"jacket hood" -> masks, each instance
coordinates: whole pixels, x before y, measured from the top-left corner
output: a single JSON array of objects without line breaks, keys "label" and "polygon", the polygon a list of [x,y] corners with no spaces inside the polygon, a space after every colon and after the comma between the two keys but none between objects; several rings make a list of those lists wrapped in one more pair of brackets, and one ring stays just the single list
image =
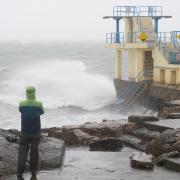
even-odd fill
[{"label": "jacket hood", "polygon": [[29,100],[35,100],[36,99],[35,92],[36,94],[36,89],[34,87],[30,86],[26,88],[26,98]]}]

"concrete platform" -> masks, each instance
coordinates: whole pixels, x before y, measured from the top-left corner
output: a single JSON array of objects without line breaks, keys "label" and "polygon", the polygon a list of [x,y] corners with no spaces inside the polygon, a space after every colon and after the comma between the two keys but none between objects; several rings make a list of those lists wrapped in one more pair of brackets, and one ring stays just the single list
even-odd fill
[{"label": "concrete platform", "polygon": [[145,127],[151,130],[155,131],[162,132],[168,129],[175,129],[180,128],[180,119],[166,119],[164,120],[160,120],[156,122],[142,122],[141,124]]},{"label": "concrete platform", "polygon": [[[65,161],[62,169],[57,169],[53,171],[46,171],[40,172],[38,176],[38,180],[179,180],[180,175],[178,172],[170,171],[162,167],[155,167],[154,170],[150,171],[137,169],[133,169],[130,164],[129,156],[136,152],[134,149],[127,148],[123,148],[121,152],[92,152],[87,149],[70,149],[66,151]],[[16,180],[16,176],[14,176],[5,178],[5,180]],[[28,180],[30,177],[29,173],[25,174],[25,179]]]}]

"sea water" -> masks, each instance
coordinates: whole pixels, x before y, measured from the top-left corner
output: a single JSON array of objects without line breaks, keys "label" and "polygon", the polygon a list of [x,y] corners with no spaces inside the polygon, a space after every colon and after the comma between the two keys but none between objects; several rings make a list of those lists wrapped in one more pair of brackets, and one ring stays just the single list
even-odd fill
[{"label": "sea water", "polygon": [[[6,129],[15,128],[20,129],[20,114],[18,111],[18,103],[25,98],[25,90],[27,86],[35,86],[37,90],[37,99],[43,102],[45,113],[42,117],[42,128],[48,127],[59,126],[71,124],[80,124],[86,122],[102,121],[102,119],[116,119],[121,120],[127,117],[119,113],[115,112],[111,106],[116,100],[115,90],[113,85],[114,69],[114,54],[113,50],[104,48],[104,42],[38,42],[34,43],[26,42],[2,42],[0,45],[0,121],[0,127]],[[123,65],[126,66],[126,57],[124,56],[124,61]],[[123,72],[123,77],[126,78],[126,71]]]}]

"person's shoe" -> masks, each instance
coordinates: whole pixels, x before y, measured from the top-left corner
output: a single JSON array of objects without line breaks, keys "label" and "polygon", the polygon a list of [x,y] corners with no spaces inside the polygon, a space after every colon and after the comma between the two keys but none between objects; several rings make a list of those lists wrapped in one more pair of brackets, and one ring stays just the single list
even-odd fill
[{"label": "person's shoe", "polygon": [[17,175],[17,180],[24,180],[23,176],[21,175]]},{"label": "person's shoe", "polygon": [[32,175],[30,179],[31,180],[37,180],[37,179],[36,175]]}]

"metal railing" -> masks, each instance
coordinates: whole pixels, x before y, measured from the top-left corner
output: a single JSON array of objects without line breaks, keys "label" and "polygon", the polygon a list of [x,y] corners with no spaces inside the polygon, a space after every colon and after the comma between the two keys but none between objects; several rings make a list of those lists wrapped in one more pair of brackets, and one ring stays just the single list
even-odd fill
[{"label": "metal railing", "polygon": [[144,32],[147,34],[148,38],[145,42],[141,41],[139,37],[141,32],[135,32],[131,33],[129,32],[125,34],[124,32],[119,32],[121,33],[106,33],[106,43],[111,43],[109,44],[118,43],[150,43],[148,42],[155,43],[157,40],[157,36],[155,32]]},{"label": "metal railing", "polygon": [[124,33],[122,32],[118,33],[106,33],[106,43],[112,43],[110,44],[117,43],[124,43]]},{"label": "metal railing", "polygon": [[168,62],[170,64],[180,64],[180,35],[180,31],[175,31],[171,32],[162,32],[158,33],[158,46],[159,50]]},{"label": "metal railing", "polygon": [[161,16],[163,15],[163,10],[162,6],[114,6],[113,9],[113,16],[116,17],[121,17],[126,16],[124,17],[133,16],[145,16],[149,17],[150,15],[150,17]]},{"label": "metal railing", "polygon": [[140,81],[144,79],[145,79],[146,72],[147,71],[143,69],[137,76],[134,80],[135,81],[130,81],[126,88],[125,88],[117,98],[117,102],[116,100],[115,104],[122,104],[124,99],[130,94],[135,91],[138,86],[139,86],[136,82]]}]

